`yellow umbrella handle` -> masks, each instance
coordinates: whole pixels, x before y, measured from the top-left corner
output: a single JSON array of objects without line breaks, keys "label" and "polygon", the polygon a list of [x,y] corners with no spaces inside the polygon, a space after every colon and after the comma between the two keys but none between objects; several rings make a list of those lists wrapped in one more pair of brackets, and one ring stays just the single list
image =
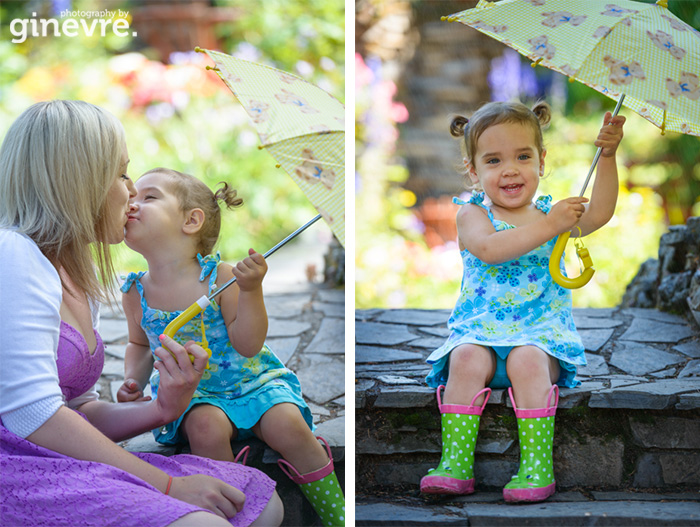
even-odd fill
[{"label": "yellow umbrella handle", "polygon": [[593,267],[593,263],[588,250],[584,247],[580,247],[576,252],[583,263],[584,269],[580,276],[572,278],[567,277],[562,274],[560,268],[560,262],[570,236],[570,232],[561,233],[558,238],[549,261],[549,267],[550,273],[554,282],[563,287],[569,289],[576,289],[582,287],[588,283],[592,277],[595,271]]},{"label": "yellow umbrella handle", "polygon": [[[588,283],[594,274],[593,264],[588,249],[582,246],[577,249],[578,258],[583,262],[584,269],[581,275],[575,278],[569,278],[564,276],[560,270],[560,262],[562,257],[568,240],[570,236],[570,231],[559,235],[551,256],[549,263],[549,269],[554,282],[563,287],[569,289],[576,289],[582,287]],[[579,197],[583,196],[602,152],[602,148],[599,147],[594,157],[593,161],[583,185]],[[612,118],[617,115],[625,98],[625,93],[621,93],[615,108],[612,113]]]},{"label": "yellow umbrella handle", "polygon": [[[163,332],[166,335],[173,338],[177,331],[196,316],[202,312],[209,304],[209,299],[205,294],[168,324]],[[190,355],[190,361],[194,363],[194,357]],[[166,350],[168,349],[164,346],[163,346]]]},{"label": "yellow umbrella handle", "polygon": [[[182,327],[205,309],[213,299],[236,281],[236,277],[233,277],[209,296],[204,295],[185,310],[177,317],[167,325],[163,333],[172,338]],[[264,254],[263,257],[266,259],[275,252],[310,226],[322,218],[320,214],[299,228]],[[194,357],[190,355],[191,362],[194,362]]]}]

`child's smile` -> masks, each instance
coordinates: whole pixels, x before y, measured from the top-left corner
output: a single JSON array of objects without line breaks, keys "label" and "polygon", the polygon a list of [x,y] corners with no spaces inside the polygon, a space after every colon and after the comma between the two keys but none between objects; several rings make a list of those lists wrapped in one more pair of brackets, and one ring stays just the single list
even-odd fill
[{"label": "child's smile", "polygon": [[495,206],[511,210],[530,206],[539,184],[539,179],[544,167],[544,151],[540,157],[535,141],[535,133],[530,126],[518,123],[503,123],[487,128],[479,138],[473,164],[470,170],[470,176],[475,183],[479,183]]}]

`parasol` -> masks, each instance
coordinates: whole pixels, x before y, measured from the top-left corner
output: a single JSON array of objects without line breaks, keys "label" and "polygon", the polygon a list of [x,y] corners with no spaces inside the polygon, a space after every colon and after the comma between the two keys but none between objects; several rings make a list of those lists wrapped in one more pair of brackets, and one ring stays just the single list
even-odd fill
[{"label": "parasol", "polygon": [[344,106],[330,94],[318,87],[292,74],[263,65],[239,59],[223,53],[196,48],[196,50],[207,54],[217,65],[213,68],[245,109],[260,138],[261,148],[269,152],[298,185],[327,223],[341,244],[345,245],[344,220],[344,179],[345,158]]},{"label": "parasol", "polygon": [[[235,58],[219,52],[195,48],[210,56],[217,66],[212,68],[231,90],[250,116],[262,143],[259,149],[266,149],[295,181],[318,211],[319,215],[297,230],[264,254],[266,258],[319,219],[323,217],[343,247],[345,242],[344,235],[344,107],[339,101],[323,90],[292,74],[266,66]],[[235,282],[235,277],[208,296],[204,295],[175,318],[164,330],[164,334],[173,337],[181,327],[204,310],[218,294]]]},{"label": "parasol", "polygon": [[[614,115],[624,105],[661,129],[663,135],[667,130],[700,137],[700,33],[667,10],[667,0],[658,0],[655,5],[628,0],[505,0],[497,2],[481,0],[475,8],[463,11],[442,19],[463,23],[509,46],[534,61],[532,66],[541,65],[568,76],[570,81],[579,81],[618,102]],[[570,233],[563,233],[558,239],[549,265],[554,281],[565,287],[572,288],[584,286],[593,275],[592,261],[586,249],[579,247],[579,255],[585,267],[581,277],[569,278],[562,275],[558,266]],[[583,195],[600,155],[599,148],[580,194]]]}]

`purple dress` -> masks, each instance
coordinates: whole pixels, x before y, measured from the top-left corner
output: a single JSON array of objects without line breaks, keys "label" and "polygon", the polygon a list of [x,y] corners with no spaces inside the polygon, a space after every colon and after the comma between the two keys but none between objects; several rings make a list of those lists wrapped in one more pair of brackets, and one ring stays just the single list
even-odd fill
[{"label": "purple dress", "polygon": [[[14,526],[117,526],[162,527],[187,514],[203,509],[168,496],[146,482],[124,471],[106,464],[80,460],[60,454],[34,444],[10,432],[0,422],[0,525]],[[247,526],[259,516],[274,492],[275,482],[258,470],[238,464],[211,460],[190,455],[178,455],[170,457],[146,453],[135,455],[172,476],[204,474],[218,478],[241,490],[246,496],[244,508],[230,521],[233,526]],[[81,333],[62,321],[57,362],[61,389],[67,401],[86,392],[98,381],[104,361],[104,346],[96,331],[97,347],[92,355]]]}]

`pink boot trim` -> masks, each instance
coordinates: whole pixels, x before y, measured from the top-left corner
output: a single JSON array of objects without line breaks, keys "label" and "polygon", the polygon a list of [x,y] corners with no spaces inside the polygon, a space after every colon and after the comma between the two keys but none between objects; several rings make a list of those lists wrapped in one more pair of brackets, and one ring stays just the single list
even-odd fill
[{"label": "pink boot trim", "polygon": [[[550,417],[555,415],[557,409],[559,397],[559,387],[556,385],[552,385],[547,398],[547,407],[538,409],[518,409],[515,402],[513,394],[512,387],[508,387],[508,393],[517,418],[537,418]],[[552,396],[554,392],[555,398],[553,406],[552,404]]]},{"label": "pink boot trim", "polygon": [[[491,393],[491,388],[485,388],[477,393],[473,398],[470,406],[451,404],[443,404],[442,402],[440,390],[445,388],[445,385],[440,385],[437,389],[437,397],[439,410],[442,414],[446,413],[466,415],[482,415],[484,409],[487,403]],[[484,403],[480,406],[475,406],[474,403],[478,397],[485,393]]]},{"label": "pink boot trim", "polygon": [[[301,475],[290,463],[283,459],[278,459],[278,464],[280,468],[294,483],[301,484],[317,481],[325,477],[334,472],[334,466],[330,448],[325,439],[319,436],[315,438],[322,441],[325,445],[329,459],[329,462],[323,467],[313,472]],[[290,474],[290,470],[294,472],[294,474]]]},{"label": "pink boot trim", "polygon": [[239,462],[243,465],[246,465],[248,455],[250,450],[250,446],[246,446],[242,449],[241,449],[234,459],[234,463],[238,463],[242,456],[243,460]]},{"label": "pink boot trim", "polygon": [[441,476],[432,476],[428,475],[421,479],[420,488],[420,492],[427,494],[440,494],[463,495],[472,494],[474,491],[475,479],[463,480]]},{"label": "pink boot trim", "polygon": [[538,502],[543,501],[555,493],[555,481],[548,486],[536,488],[503,488],[503,494],[505,501],[509,503],[522,502]]}]

